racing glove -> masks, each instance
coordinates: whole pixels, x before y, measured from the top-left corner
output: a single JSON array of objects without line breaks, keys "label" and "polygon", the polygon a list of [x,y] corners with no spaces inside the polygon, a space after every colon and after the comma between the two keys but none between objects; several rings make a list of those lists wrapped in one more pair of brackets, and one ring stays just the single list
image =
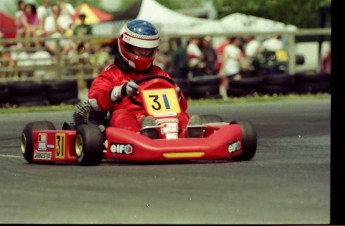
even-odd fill
[{"label": "racing glove", "polygon": [[134,96],[137,92],[138,88],[138,84],[137,84],[133,81],[129,81],[119,86],[116,86],[112,89],[111,94],[111,100],[114,102],[127,96],[128,97]]}]

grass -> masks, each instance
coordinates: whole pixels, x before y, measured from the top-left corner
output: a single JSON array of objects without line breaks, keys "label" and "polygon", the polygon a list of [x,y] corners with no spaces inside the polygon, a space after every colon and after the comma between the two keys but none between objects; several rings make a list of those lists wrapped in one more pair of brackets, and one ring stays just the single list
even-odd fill
[{"label": "grass", "polygon": [[[266,95],[260,96],[256,94],[252,96],[244,97],[234,97],[226,99],[200,99],[196,100],[190,99],[187,101],[189,106],[197,105],[216,104],[240,103],[261,102],[286,101],[295,100],[293,101],[305,100],[330,99],[331,95],[327,94],[320,93],[318,94],[310,94],[298,95],[294,94],[286,95]],[[57,106],[48,106],[26,107],[14,107],[0,108],[0,114],[18,113],[39,112],[43,112],[66,111],[72,111],[76,108],[72,105],[59,105]]]}]

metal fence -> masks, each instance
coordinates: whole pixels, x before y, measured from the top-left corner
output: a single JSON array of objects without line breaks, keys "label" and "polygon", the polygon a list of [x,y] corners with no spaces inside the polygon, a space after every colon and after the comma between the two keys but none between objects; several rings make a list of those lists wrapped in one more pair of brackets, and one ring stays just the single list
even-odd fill
[{"label": "metal fence", "polygon": [[[43,37],[28,39],[0,39],[0,82],[3,83],[14,81],[35,80],[49,79],[52,78],[59,80],[67,80],[86,79],[94,77],[100,72],[107,62],[100,62],[96,60],[100,53],[93,53],[87,57],[94,59],[91,63],[79,63],[82,56],[78,56],[78,61],[69,63],[67,58],[64,59],[61,54],[62,49],[58,43],[62,40],[81,41],[89,41],[93,46],[97,45],[110,43],[115,38],[112,36],[85,36],[83,37],[65,37],[57,38]],[[170,38],[183,38],[188,39],[194,37],[201,37],[208,36],[212,38],[219,37],[225,37],[236,36],[245,37],[249,35],[258,36],[266,36],[275,34],[279,34],[285,37],[287,41],[287,51],[289,56],[288,73],[293,75],[296,71],[296,36],[315,36],[320,37],[320,40],[324,40],[325,37],[330,38],[331,32],[330,28],[320,28],[315,29],[301,29],[294,31],[270,32],[241,32],[231,33],[211,34],[206,32],[193,35],[183,35],[179,34],[173,35],[162,35],[162,45],[165,49]],[[31,59],[13,59],[8,55],[24,52],[35,52],[47,49],[43,43],[40,47],[18,47],[17,43],[30,42],[37,42],[44,43],[47,41],[55,41],[57,46],[56,53],[48,58],[48,57]],[[23,62],[26,60],[34,60],[36,63],[28,65]],[[41,76],[33,76],[31,75],[39,71]],[[107,57],[112,58],[111,54]]]}]

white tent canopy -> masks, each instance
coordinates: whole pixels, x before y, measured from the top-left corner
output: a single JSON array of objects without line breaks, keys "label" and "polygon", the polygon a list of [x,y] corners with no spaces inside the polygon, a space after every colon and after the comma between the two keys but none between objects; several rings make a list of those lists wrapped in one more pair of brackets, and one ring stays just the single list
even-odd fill
[{"label": "white tent canopy", "polygon": [[161,33],[166,34],[176,34],[180,30],[185,28],[189,28],[198,24],[204,23],[209,19],[204,19],[188,16],[182,14],[169,9],[160,4],[154,0],[143,0],[141,6],[139,13],[136,19],[141,19],[146,20],[151,22],[157,26]]},{"label": "white tent canopy", "polygon": [[[259,17],[237,13],[231,14],[219,20],[214,20],[198,18],[184,15],[169,9],[154,0],[142,0],[139,12],[136,19],[142,19],[147,20],[155,24],[161,33],[167,35],[171,34],[186,35],[198,35],[202,36],[207,35],[221,34],[233,32],[279,32],[283,31],[296,30],[297,26],[284,24],[284,23]],[[99,34],[103,35],[112,34],[110,35],[117,34],[126,21],[111,21],[103,23],[97,24],[93,26],[94,34]]]},{"label": "white tent canopy", "polygon": [[292,30],[292,31],[297,29],[297,27],[293,25],[287,25],[283,23],[268,19],[239,13],[233,13],[219,20],[205,21],[196,25],[179,31],[179,33],[195,35],[200,34],[202,35],[207,34],[222,34],[230,32],[272,32],[287,31]]}]

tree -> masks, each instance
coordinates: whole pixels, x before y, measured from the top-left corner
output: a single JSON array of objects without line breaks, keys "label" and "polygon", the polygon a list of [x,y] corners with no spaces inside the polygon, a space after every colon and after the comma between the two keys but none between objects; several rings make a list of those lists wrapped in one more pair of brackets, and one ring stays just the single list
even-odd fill
[{"label": "tree", "polygon": [[[293,24],[300,28],[313,28],[319,26],[318,21],[318,11],[320,7],[330,2],[330,0],[300,0],[296,1],[288,0],[233,0],[230,1],[226,0],[214,0],[214,6],[218,9],[219,15],[219,19],[231,13],[237,13],[235,12],[261,17],[278,21],[289,24]],[[222,10],[224,8],[227,10]]]}]

